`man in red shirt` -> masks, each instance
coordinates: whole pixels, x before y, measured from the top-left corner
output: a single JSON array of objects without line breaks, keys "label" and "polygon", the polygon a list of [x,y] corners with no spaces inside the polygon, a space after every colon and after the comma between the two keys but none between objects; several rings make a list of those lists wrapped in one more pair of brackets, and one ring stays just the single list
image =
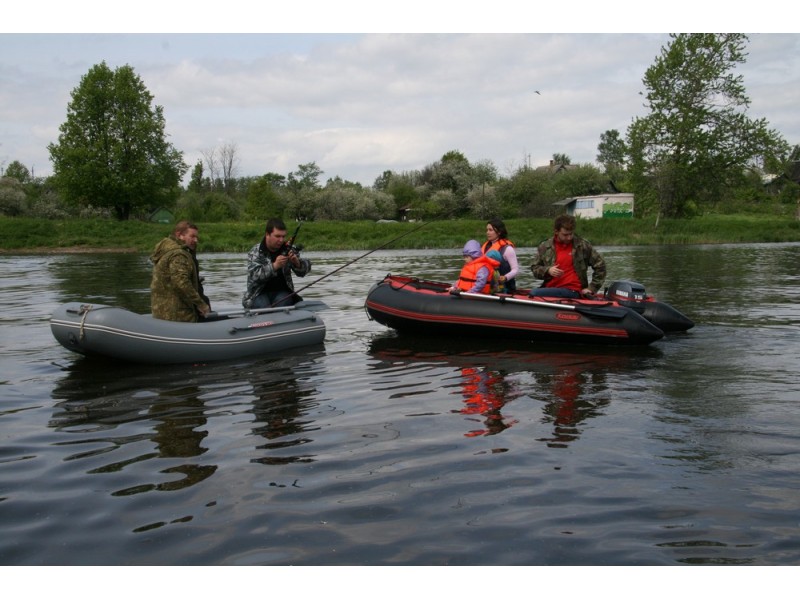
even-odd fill
[{"label": "man in red shirt", "polygon": [[[530,291],[530,296],[542,296],[576,298],[594,296],[599,292],[605,282],[606,266],[602,257],[587,240],[575,235],[576,220],[574,216],[563,214],[555,219],[553,237],[542,242],[537,249],[537,257],[531,268],[534,277],[544,280],[541,287]],[[588,280],[588,270],[591,266],[593,279]]]}]

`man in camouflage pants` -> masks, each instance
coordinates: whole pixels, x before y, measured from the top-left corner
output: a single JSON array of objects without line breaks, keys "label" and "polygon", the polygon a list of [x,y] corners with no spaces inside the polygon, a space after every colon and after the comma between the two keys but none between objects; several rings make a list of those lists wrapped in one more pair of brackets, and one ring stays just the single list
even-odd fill
[{"label": "man in camouflage pants", "polygon": [[199,267],[195,254],[198,238],[198,227],[189,221],[180,221],[176,225],[172,233],[157,244],[150,258],[154,267],[151,285],[151,309],[153,317],[172,321],[197,322],[199,318],[207,315],[211,311],[209,299],[205,296],[199,274]]}]

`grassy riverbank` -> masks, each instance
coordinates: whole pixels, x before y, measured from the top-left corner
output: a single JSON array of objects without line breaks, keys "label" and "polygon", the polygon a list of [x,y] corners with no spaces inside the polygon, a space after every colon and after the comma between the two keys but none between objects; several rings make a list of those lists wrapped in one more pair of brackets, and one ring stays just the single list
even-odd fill
[{"label": "grassy riverbank", "polygon": [[[685,220],[661,220],[656,228],[655,219],[600,219],[579,221],[577,233],[599,246],[787,242],[800,242],[800,221],[774,217],[741,215],[712,215]],[[47,252],[113,251],[150,252],[157,241],[169,233],[172,226],[137,221],[75,220],[54,221],[38,219],[0,217],[0,252],[17,254]],[[310,251],[343,250],[363,251],[386,246],[393,249],[460,248],[467,239],[485,240],[485,222],[477,220],[453,220],[422,223],[320,222],[303,223],[296,241]],[[263,222],[231,222],[227,223],[198,223],[200,230],[199,252],[244,252],[260,239],[264,230]],[[533,247],[552,233],[552,219],[513,219],[506,222],[512,240],[520,247]],[[286,222],[291,236],[296,226],[294,222]]]}]

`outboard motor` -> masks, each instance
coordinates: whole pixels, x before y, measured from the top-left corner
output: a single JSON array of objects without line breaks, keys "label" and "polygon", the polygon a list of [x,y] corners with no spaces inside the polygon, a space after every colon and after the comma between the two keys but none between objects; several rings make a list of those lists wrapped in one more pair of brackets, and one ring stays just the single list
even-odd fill
[{"label": "outboard motor", "polygon": [[616,302],[635,311],[666,333],[686,331],[694,326],[694,322],[681,312],[666,303],[658,301],[646,294],[644,286],[636,282],[625,280],[613,282],[605,291],[605,298]]},{"label": "outboard motor", "polygon": [[643,285],[639,283],[627,280],[614,281],[605,291],[605,295],[606,299],[616,301],[621,305],[632,309],[641,314],[644,312],[647,298],[645,289]]}]

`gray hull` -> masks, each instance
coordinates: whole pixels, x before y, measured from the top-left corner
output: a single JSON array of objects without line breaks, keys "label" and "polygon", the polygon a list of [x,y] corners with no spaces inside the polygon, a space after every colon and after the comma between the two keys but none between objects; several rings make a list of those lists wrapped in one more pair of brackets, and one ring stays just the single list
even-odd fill
[{"label": "gray hull", "polygon": [[294,307],[266,309],[249,313],[232,314],[221,320],[199,323],[186,323],[161,320],[148,315],[140,315],[118,307],[77,303],[68,303],[55,310],[50,321],[51,331],[58,342],[67,349],[85,355],[97,355],[130,362],[154,364],[172,364],[221,361],[274,353],[293,348],[322,343],[326,334],[325,323],[313,312]]}]

